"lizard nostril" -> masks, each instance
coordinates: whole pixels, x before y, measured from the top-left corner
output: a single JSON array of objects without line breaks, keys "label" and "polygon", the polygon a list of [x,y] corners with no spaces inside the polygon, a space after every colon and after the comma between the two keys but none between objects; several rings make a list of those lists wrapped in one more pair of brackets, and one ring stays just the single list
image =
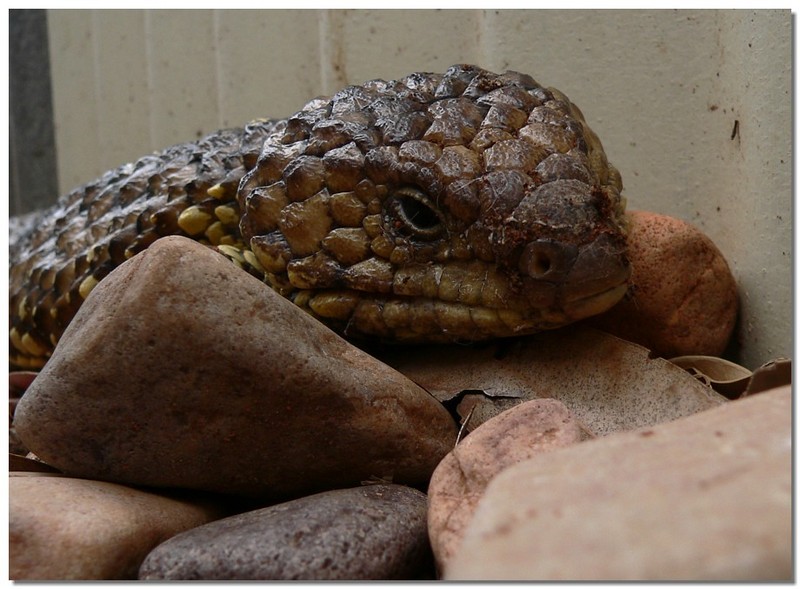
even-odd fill
[{"label": "lizard nostril", "polygon": [[533,276],[543,276],[548,273],[551,267],[551,260],[547,252],[537,251],[531,255],[527,268],[529,274]]},{"label": "lizard nostril", "polygon": [[529,243],[525,248],[519,262],[520,271],[534,279],[558,280],[566,276],[572,267],[577,256],[577,248],[570,244],[562,244],[557,242],[545,240],[540,240]]}]

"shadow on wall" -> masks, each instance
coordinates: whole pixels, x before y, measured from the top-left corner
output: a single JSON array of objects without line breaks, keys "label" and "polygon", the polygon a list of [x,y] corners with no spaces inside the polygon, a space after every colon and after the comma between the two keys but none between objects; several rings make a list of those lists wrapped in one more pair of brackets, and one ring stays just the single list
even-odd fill
[{"label": "shadow on wall", "polygon": [[53,115],[47,29],[47,16],[45,10],[18,10],[9,11],[9,100],[10,116],[9,133],[10,187],[9,210],[11,215],[21,214],[51,204],[58,195],[58,183],[55,157]]}]

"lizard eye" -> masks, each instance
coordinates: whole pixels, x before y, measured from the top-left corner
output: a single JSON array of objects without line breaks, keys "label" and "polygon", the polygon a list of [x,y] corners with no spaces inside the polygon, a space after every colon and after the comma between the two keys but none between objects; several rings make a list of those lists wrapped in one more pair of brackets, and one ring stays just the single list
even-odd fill
[{"label": "lizard eye", "polygon": [[441,213],[429,198],[423,193],[413,187],[403,187],[394,192],[389,199],[387,206],[388,221],[394,228],[407,235],[422,240],[433,240],[440,236],[444,230],[444,226]]}]

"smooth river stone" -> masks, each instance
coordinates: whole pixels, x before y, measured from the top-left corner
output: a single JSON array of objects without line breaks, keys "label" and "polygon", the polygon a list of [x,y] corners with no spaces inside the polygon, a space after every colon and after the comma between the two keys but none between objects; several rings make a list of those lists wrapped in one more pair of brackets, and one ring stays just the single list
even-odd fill
[{"label": "smooth river stone", "polygon": [[502,472],[489,484],[457,552],[444,573],[447,580],[465,580],[730,581],[791,581],[793,577],[792,492],[792,387],[785,386],[668,423],[600,438],[532,458]]},{"label": "smooth river stone", "polygon": [[23,443],[42,460],[73,476],[160,487],[181,487],[279,500],[334,488],[349,487],[374,477],[414,486],[425,486],[438,461],[453,447],[456,431],[454,420],[432,396],[400,373],[362,352],[215,251],[186,238],[168,236],[125,263],[96,286],[65,333],[48,363],[20,401],[15,412],[15,427]]},{"label": "smooth river stone", "polygon": [[438,567],[443,570],[456,551],[466,528],[486,487],[493,478],[506,468],[537,455],[577,443],[587,436],[581,425],[561,402],[555,399],[536,399],[519,404],[488,420],[472,432],[445,457],[433,473],[428,492],[429,499],[428,526],[431,543]]},{"label": "smooth river stone", "polygon": [[39,473],[16,473],[9,478],[9,577],[14,580],[62,581],[67,580],[112,580],[135,579],[140,565],[148,553],[156,546],[176,534],[227,515],[221,507],[202,500],[179,499],[134,489],[112,483],[77,479]]},{"label": "smooth river stone", "polygon": [[417,490],[402,486],[381,484],[325,492],[220,520],[176,536],[150,552],[140,568],[139,579],[150,580],[391,580],[433,578],[433,560],[426,532],[426,495]]}]

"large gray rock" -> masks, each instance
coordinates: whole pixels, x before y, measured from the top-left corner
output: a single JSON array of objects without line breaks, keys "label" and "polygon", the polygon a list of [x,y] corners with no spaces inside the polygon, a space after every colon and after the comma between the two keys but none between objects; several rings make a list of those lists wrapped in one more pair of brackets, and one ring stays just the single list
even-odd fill
[{"label": "large gray rock", "polygon": [[146,556],[155,546],[176,534],[227,515],[222,508],[206,501],[175,498],[142,491],[111,483],[76,479],[40,473],[13,473],[9,481],[9,577],[14,580],[108,580],[135,579],[140,565]]},{"label": "large gray rock", "polygon": [[326,492],[223,519],[176,536],[151,552],[141,566],[139,578],[150,580],[386,580],[432,578],[433,562],[426,531],[426,496],[419,491],[398,485],[373,485]]},{"label": "large gray rock", "polygon": [[183,237],[164,238],[118,268],[91,292],[45,367],[18,404],[14,424],[23,443],[42,460],[71,475],[159,487],[182,487],[276,499],[353,485],[374,477],[412,485],[425,485],[437,463],[453,446],[457,428],[448,413],[434,398],[405,377],[351,345],[216,252]]},{"label": "large gray rock", "polygon": [[783,387],[671,422],[589,441],[532,458],[502,472],[489,484],[458,550],[444,573],[447,580],[647,580],[744,581],[791,580],[793,576],[792,523],[792,388]]}]

